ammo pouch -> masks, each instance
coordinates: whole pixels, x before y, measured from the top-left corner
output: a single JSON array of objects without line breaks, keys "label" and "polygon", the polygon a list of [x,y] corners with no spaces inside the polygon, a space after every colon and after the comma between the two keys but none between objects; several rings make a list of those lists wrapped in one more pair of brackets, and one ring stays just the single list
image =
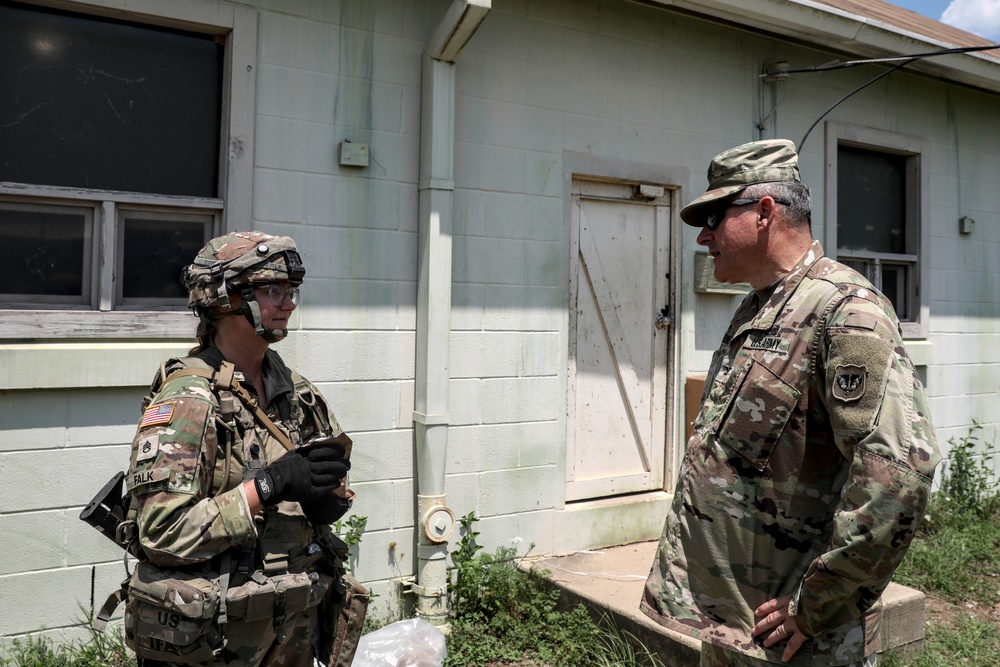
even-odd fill
[{"label": "ammo pouch", "polygon": [[[203,662],[217,655],[225,646],[225,626],[220,620],[222,594],[218,578],[176,569],[161,568],[148,562],[139,562],[128,584],[128,598],[124,620],[126,643],[140,658],[178,664],[191,664]],[[255,621],[270,618],[277,627],[289,616],[320,604],[333,579],[326,574],[298,572],[266,577],[259,573],[241,585],[230,587],[225,596],[227,621]]]},{"label": "ammo pouch", "polygon": [[220,588],[217,580],[178,570],[162,569],[148,562],[139,562],[136,567],[128,584],[128,598],[124,618],[125,642],[140,658],[178,664],[189,664],[203,662],[212,658],[223,648],[225,641],[220,627],[216,621],[220,598]]},{"label": "ammo pouch", "polygon": [[258,575],[241,585],[230,588],[226,597],[228,619],[238,621],[255,621],[263,619],[273,619],[276,626],[283,622],[286,616],[306,610],[319,604],[332,583],[332,577],[321,573],[298,572],[276,575],[269,577]]}]

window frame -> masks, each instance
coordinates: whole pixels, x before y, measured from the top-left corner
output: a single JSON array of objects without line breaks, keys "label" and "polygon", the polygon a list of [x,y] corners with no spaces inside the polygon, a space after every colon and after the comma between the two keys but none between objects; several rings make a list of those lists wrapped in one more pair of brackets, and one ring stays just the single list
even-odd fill
[{"label": "window frame", "polygon": [[904,156],[906,160],[905,210],[906,220],[906,254],[858,253],[859,257],[880,262],[913,262],[909,275],[911,279],[909,287],[910,293],[911,320],[899,322],[905,339],[927,339],[929,329],[929,295],[926,290],[929,280],[930,262],[926,254],[930,239],[928,149],[926,140],[866,127],[829,121],[825,125],[825,156],[826,160],[823,245],[828,255],[836,259],[841,259],[837,240],[838,200],[838,148],[844,146]]},{"label": "window frame", "polygon": [[28,4],[150,25],[225,36],[219,152],[219,194],[218,198],[189,197],[0,182],[0,196],[42,206],[57,203],[94,208],[94,246],[91,273],[96,282],[89,304],[55,310],[29,307],[0,309],[0,339],[193,338],[194,320],[187,308],[164,309],[153,304],[146,309],[126,306],[114,311],[115,295],[122,288],[115,280],[115,267],[121,262],[118,226],[121,207],[213,215],[212,235],[235,229],[235,221],[251,220],[258,11],[252,8],[217,0],[172,0],[169,4],[156,0],[18,0]]}]

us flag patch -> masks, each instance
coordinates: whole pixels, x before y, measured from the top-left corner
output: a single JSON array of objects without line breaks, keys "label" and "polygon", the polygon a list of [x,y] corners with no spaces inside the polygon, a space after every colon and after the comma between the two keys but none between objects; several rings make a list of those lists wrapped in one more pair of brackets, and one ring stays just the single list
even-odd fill
[{"label": "us flag patch", "polygon": [[139,428],[153,425],[169,423],[171,419],[174,406],[174,402],[170,402],[153,406],[146,409],[140,422]]}]

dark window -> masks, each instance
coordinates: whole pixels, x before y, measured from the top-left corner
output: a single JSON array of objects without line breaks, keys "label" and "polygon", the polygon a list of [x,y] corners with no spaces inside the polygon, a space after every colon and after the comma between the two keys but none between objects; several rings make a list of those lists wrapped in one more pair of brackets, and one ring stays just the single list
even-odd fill
[{"label": "dark window", "polygon": [[221,42],[208,35],[183,32],[73,14],[0,1],[0,181],[135,192],[208,197],[217,197],[222,80],[224,51]]},{"label": "dark window", "polygon": [[65,303],[82,304],[89,298],[90,260],[92,253],[92,210],[84,208],[57,207],[40,205],[11,205],[0,201],[0,236],[4,244],[5,258],[0,264],[0,302],[16,303],[52,300]]},{"label": "dark window", "polygon": [[919,179],[919,156],[839,144],[837,151],[837,255],[839,259],[864,275],[890,300],[900,321],[914,321],[917,313],[917,259]]},{"label": "dark window", "polygon": [[186,299],[186,294],[180,281],[181,267],[189,264],[207,240],[205,230],[211,219],[179,220],[175,217],[155,213],[124,211],[121,225],[123,232],[123,257],[121,274],[122,296],[121,302],[127,305],[137,300]]},{"label": "dark window", "polygon": [[905,252],[906,207],[905,203],[906,181],[906,156],[842,146],[839,148],[837,200],[838,204],[837,236],[839,248],[901,254]]},{"label": "dark window", "polygon": [[218,229],[222,210],[219,181],[225,54],[224,37],[37,7],[29,4],[0,0],[0,201],[0,243],[14,255],[0,269],[0,303],[19,308],[183,308],[187,300],[178,279],[182,268]]}]

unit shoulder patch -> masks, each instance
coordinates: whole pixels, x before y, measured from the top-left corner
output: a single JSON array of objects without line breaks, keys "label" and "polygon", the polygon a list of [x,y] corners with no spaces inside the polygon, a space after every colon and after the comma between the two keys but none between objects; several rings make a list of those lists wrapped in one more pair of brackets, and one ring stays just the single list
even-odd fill
[{"label": "unit shoulder patch", "polygon": [[852,402],[860,399],[865,394],[865,383],[868,373],[867,368],[862,365],[838,365],[835,370],[833,384],[831,391],[834,397],[845,402]]}]

